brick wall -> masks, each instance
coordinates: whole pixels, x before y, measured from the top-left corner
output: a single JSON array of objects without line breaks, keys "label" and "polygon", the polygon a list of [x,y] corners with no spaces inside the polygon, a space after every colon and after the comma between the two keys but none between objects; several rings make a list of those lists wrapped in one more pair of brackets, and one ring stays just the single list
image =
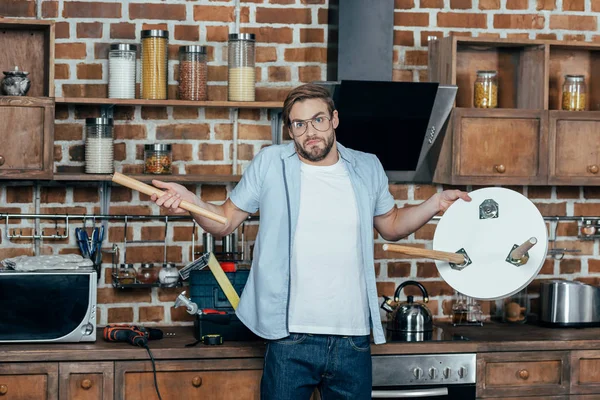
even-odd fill
[{"label": "brick wall", "polygon": [[[3,0],[0,4],[0,16],[56,20],[56,96],[105,97],[107,92],[107,49],[109,44],[118,42],[137,43],[142,29],[158,28],[170,31],[170,96],[175,94],[177,46],[199,43],[209,46],[209,96],[211,100],[226,99],[226,39],[229,32],[251,32],[257,34],[257,99],[262,100],[282,99],[289,88],[303,82],[325,79],[327,0],[257,0],[223,1],[200,0],[136,1]],[[395,0],[394,80],[425,81],[427,57],[426,37],[452,34],[508,38],[575,40],[600,42],[600,0]],[[232,111],[217,109],[146,107],[116,107],[115,112],[115,156],[121,171],[128,173],[140,172],[142,168],[142,145],[153,142],[174,143],[175,172],[230,174],[235,168],[239,173],[260,149],[271,142],[268,110],[240,110],[236,117]],[[190,319],[183,310],[170,308],[179,290],[156,290],[117,291],[111,288],[109,263],[105,263],[99,290],[99,323],[130,322],[165,324],[188,324]],[[98,184],[42,184],[38,194],[30,182],[0,183],[0,212],[34,212],[34,196],[40,195],[42,213],[92,214],[100,212]],[[381,248],[383,241],[379,236],[376,240],[376,270],[380,294],[391,295],[398,284],[409,276],[424,283],[433,298],[430,307],[438,319],[448,317],[453,290],[440,279],[433,263],[414,259],[387,260]],[[577,222],[559,223],[557,246],[579,250],[560,261],[548,258],[539,276],[543,279],[558,276],[600,284],[600,255],[596,243],[577,240]],[[100,115],[97,107],[60,105],[56,107],[55,152],[56,171],[64,171],[83,166],[84,118]],[[512,187],[530,198],[545,215],[600,215],[600,189],[578,187]],[[109,214],[161,214],[159,209],[147,202],[146,196],[113,186]],[[173,224],[166,237],[169,260],[183,264],[190,260],[190,224],[180,222]],[[443,187],[434,185],[390,185],[399,206],[418,204]],[[3,224],[0,228],[0,258],[34,252],[30,240],[8,240]],[[163,238],[160,221],[130,224],[127,239]],[[206,201],[223,202],[232,186],[220,184],[189,186]],[[128,247],[127,262],[162,261],[162,247]],[[41,243],[41,250],[45,255],[76,252],[73,239]],[[403,241],[430,246],[435,227],[433,222]],[[123,241],[124,231],[122,222],[113,222],[104,249]],[[23,229],[24,234],[33,230],[29,221],[11,222],[10,228]],[[232,147],[235,117],[238,121],[238,147]],[[257,227],[254,223],[247,231],[252,241]],[[484,311],[493,313],[493,304],[484,303]],[[529,288],[535,293],[539,284],[534,282]],[[53,229],[53,223],[44,223],[45,229]]]}]

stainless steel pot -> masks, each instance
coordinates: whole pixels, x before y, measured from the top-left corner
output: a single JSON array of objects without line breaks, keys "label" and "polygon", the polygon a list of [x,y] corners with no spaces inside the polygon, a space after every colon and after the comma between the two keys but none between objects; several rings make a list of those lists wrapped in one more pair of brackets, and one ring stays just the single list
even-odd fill
[{"label": "stainless steel pot", "polygon": [[[398,303],[400,292],[405,286],[412,285],[417,286],[421,291],[423,295],[423,303],[415,302],[413,296],[407,296],[407,302],[399,303],[392,312],[391,316],[391,320],[388,324],[387,329],[400,332],[411,333],[429,332],[433,330],[433,320],[431,312],[425,305],[429,300],[428,294],[423,285],[415,281],[405,281],[395,290],[394,301]],[[389,312],[389,308],[384,306],[386,303],[389,307],[389,303],[387,298],[383,305],[382,303],[382,308]]]}]

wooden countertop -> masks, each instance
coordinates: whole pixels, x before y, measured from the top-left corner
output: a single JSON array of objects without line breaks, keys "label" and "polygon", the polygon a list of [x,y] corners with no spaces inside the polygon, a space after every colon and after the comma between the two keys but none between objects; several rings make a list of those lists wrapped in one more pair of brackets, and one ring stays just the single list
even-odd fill
[{"label": "wooden countertop", "polygon": [[[489,322],[482,327],[453,327],[447,324],[437,324],[448,333],[462,335],[470,340],[389,343],[371,346],[373,355],[496,352],[521,351],[582,350],[600,349],[600,328],[567,329],[547,328],[534,325],[512,325]],[[111,343],[103,341],[100,328],[98,338],[95,343],[54,343],[0,344],[0,362],[25,362],[116,360],[148,360],[148,355],[145,349],[132,346],[126,343]],[[245,358],[262,357],[264,353],[264,341],[246,342],[227,342],[219,346],[209,346],[201,344],[191,347],[184,346],[195,342],[192,327],[164,327],[162,331],[174,333],[174,337],[168,337],[150,342],[150,347],[155,359],[174,359]]]}]

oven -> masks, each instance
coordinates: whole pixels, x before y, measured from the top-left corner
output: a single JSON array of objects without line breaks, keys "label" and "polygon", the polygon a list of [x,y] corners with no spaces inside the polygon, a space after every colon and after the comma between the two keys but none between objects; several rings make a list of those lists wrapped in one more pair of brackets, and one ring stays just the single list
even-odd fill
[{"label": "oven", "polygon": [[476,396],[476,354],[457,354],[402,355],[378,355],[373,357],[373,382],[372,399],[404,399],[408,398],[438,400],[446,399],[459,400],[474,400]]}]

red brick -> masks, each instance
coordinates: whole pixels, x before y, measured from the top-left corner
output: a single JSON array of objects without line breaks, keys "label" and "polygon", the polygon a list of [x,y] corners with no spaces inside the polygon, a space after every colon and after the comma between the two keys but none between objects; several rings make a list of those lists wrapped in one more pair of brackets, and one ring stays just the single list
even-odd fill
[{"label": "red brick", "polygon": [[36,18],[36,0],[3,0],[0,4],[0,17],[25,17]]},{"label": "red brick", "polygon": [[563,29],[568,30],[591,31],[595,31],[597,28],[597,18],[594,16],[561,15],[560,15],[552,15],[550,18],[550,29]]},{"label": "red brick", "polygon": [[272,66],[268,68],[268,80],[271,82],[287,82],[291,80],[291,71],[290,67],[284,66]]},{"label": "red brick", "polygon": [[129,15],[130,19],[162,20],[177,20],[181,21],[186,20],[186,8],[184,4],[144,4],[134,3],[129,5]]},{"label": "red brick", "polygon": [[556,0],[537,0],[536,9],[536,10],[540,11],[541,10],[554,10],[556,7]]},{"label": "red brick", "polygon": [[428,52],[419,50],[407,50],[405,57],[405,65],[416,66],[427,66],[428,62]]},{"label": "red brick", "polygon": [[[563,5],[562,7],[563,11],[584,11],[585,9],[585,0],[563,0]],[[592,0],[592,3],[594,3],[594,0]]]},{"label": "red brick", "polygon": [[256,60],[258,63],[271,62],[277,61],[277,49],[274,47],[258,47],[256,50]]},{"label": "red brick", "polygon": [[199,146],[198,159],[205,161],[220,161],[224,159],[223,144],[217,144],[201,143]]},{"label": "red brick", "polygon": [[81,63],[77,65],[77,79],[102,79],[102,68],[103,68],[102,64],[85,64]]},{"label": "red brick", "polygon": [[160,23],[156,22],[158,23],[143,23],[142,28],[142,30],[169,30],[168,25],[167,23]]},{"label": "red brick", "polygon": [[33,203],[33,190],[31,186],[6,186],[6,199],[7,203]]},{"label": "red brick", "polygon": [[484,10],[495,10],[500,9],[500,0],[480,0],[479,3],[479,9]]},{"label": "red brick", "polygon": [[81,97],[102,98],[106,98],[108,95],[108,86],[105,84],[63,84],[63,97]]},{"label": "red brick", "polygon": [[201,199],[206,202],[219,201],[224,201],[227,197],[227,191],[224,186],[216,185],[203,185],[201,191]]},{"label": "red brick", "polygon": [[156,127],[156,138],[159,140],[208,140],[210,137],[210,126],[207,124],[170,124],[168,125],[160,125]]},{"label": "red brick", "polygon": [[101,38],[103,30],[103,24],[99,22],[94,22],[90,23],[77,23],[77,38]]},{"label": "red brick", "polygon": [[193,10],[194,14],[194,21],[208,21],[231,22],[235,22],[235,11],[234,7],[226,6],[212,6],[196,5]]},{"label": "red brick", "polygon": [[509,10],[524,10],[529,8],[528,2],[530,0],[507,0],[506,7]]},{"label": "red brick", "polygon": [[586,40],[585,35],[581,34],[578,35],[574,34],[567,34],[563,35],[563,40],[566,41],[584,41]]},{"label": "red brick", "polygon": [[[539,33],[537,34],[536,35],[536,39],[549,40],[556,40],[557,38],[557,37],[555,33],[549,33],[545,34],[543,33]],[[528,34],[524,34],[520,37],[524,38],[528,38],[529,37]]]},{"label": "red brick", "polygon": [[197,119],[198,117],[198,108],[196,107],[174,107],[173,110],[173,118],[176,119]]},{"label": "red brick", "polygon": [[399,69],[393,69],[392,74],[392,81],[399,82],[413,82],[414,79],[413,70]]},{"label": "red brick", "polygon": [[189,41],[200,41],[200,30],[198,25],[176,25],[175,28],[174,37],[176,40]]},{"label": "red brick", "polygon": [[592,5],[591,5],[593,13],[594,12],[600,12],[600,2],[596,1],[592,1]]},{"label": "red brick", "polygon": [[288,7],[282,8],[271,8],[257,7],[255,14],[256,22],[268,24],[274,23],[287,24],[312,24],[311,10],[307,8],[292,8]]},{"label": "red brick", "polygon": [[298,67],[299,80],[302,82],[307,82],[318,81],[322,80],[322,70],[320,66],[308,66],[304,67]]},{"label": "red brick", "polygon": [[58,1],[44,1],[42,4],[42,18],[57,18],[58,16]]},{"label": "red brick", "polygon": [[232,175],[232,165],[221,165],[217,164],[203,165],[192,165],[188,164],[184,167],[187,174],[210,175],[210,174],[221,175]]},{"label": "red brick", "polygon": [[86,59],[86,47],[85,43],[56,43],[55,46],[55,59]]},{"label": "red brick", "polygon": [[559,266],[560,270],[560,274],[567,274],[580,273],[581,271],[581,261],[576,259],[563,259],[562,261],[561,259]]},{"label": "red brick", "polygon": [[70,24],[67,22],[62,21],[64,22],[59,22],[55,23],[55,38],[59,39],[63,39],[70,38]]},{"label": "red brick", "polygon": [[79,203],[98,203],[99,199],[98,187],[73,187],[73,198],[74,202]]},{"label": "red brick", "polygon": [[294,62],[326,62],[327,58],[327,48],[308,47],[306,48],[291,48],[285,49],[284,53],[284,57],[285,61]]},{"label": "red brick", "polygon": [[141,112],[142,119],[168,119],[168,116],[166,107],[154,107],[148,106],[150,107],[142,107]]},{"label": "red brick", "polygon": [[411,264],[408,262],[387,262],[388,277],[392,278],[399,277],[409,277],[410,275]]},{"label": "red brick", "polygon": [[64,1],[63,6],[63,18],[94,18],[98,19],[111,18],[122,18],[121,6],[120,2],[105,3],[103,2],[71,1]]},{"label": "red brick", "polygon": [[209,42],[226,42],[228,39],[229,28],[226,26],[206,26],[206,40]]},{"label": "red brick", "polygon": [[404,31],[394,30],[394,34],[393,43],[395,45],[411,47],[415,46],[414,45],[414,33],[411,31]]},{"label": "red brick", "polygon": [[[394,9],[411,9],[415,7],[415,3],[414,0],[395,0],[394,3]],[[425,8],[422,4],[420,8]]]},{"label": "red brick", "polygon": [[487,28],[487,17],[485,14],[477,13],[439,13],[437,16],[437,22],[439,27],[446,27],[469,28]]},{"label": "red brick", "polygon": [[173,144],[172,151],[173,156],[173,160],[180,161],[189,161],[193,160],[192,151],[192,145],[190,144]]},{"label": "red brick", "polygon": [[[107,321],[109,324],[114,323],[129,323],[133,322],[133,307],[117,307],[113,308],[108,308]],[[98,302],[99,304],[103,304],[99,301]]]},{"label": "red brick", "polygon": [[62,123],[60,124],[55,124],[54,131],[55,140],[60,141],[60,140],[69,141],[78,141],[83,139],[83,125],[76,123]]},{"label": "red brick", "polygon": [[328,22],[328,9],[326,8],[319,8],[318,11],[318,19],[317,23],[320,24],[327,24]]},{"label": "red brick", "polygon": [[68,79],[70,78],[70,74],[69,65],[67,64],[55,64],[55,79]]},{"label": "red brick", "polygon": [[394,12],[394,26],[422,26],[424,27],[429,26],[429,13],[421,13],[413,12],[415,13],[403,12]]},{"label": "red brick", "polygon": [[238,145],[237,156],[238,160],[246,160],[251,161],[254,157],[254,146],[250,144],[240,144]]},{"label": "red brick", "polygon": [[[473,7],[472,4],[472,0],[450,0],[450,7],[453,9],[470,9]],[[509,1],[511,0],[506,0]]]},{"label": "red brick", "polygon": [[115,139],[122,140],[147,139],[146,125],[120,124],[116,124],[113,129],[113,134]]},{"label": "red brick", "polygon": [[53,150],[53,159],[55,162],[59,162],[62,161],[62,156],[63,158],[62,151],[62,147],[59,145],[54,145]]},{"label": "red brick", "polygon": [[503,29],[543,29],[544,27],[545,17],[541,15],[529,14],[499,14],[494,16],[494,28]]},{"label": "red brick", "polygon": [[390,185],[389,186],[389,190],[395,200],[408,200],[408,189],[407,185],[392,184]]},{"label": "red brick", "polygon": [[147,307],[139,307],[139,322],[162,322],[164,319],[164,306],[149,306]]},{"label": "red brick", "polygon": [[135,24],[129,23],[116,23],[110,25],[110,39],[135,39],[136,35],[136,28]]},{"label": "red brick", "polygon": [[308,5],[326,4],[326,0],[300,0],[301,4]]},{"label": "red brick", "polygon": [[256,35],[256,41],[262,43],[292,43],[293,39],[293,30],[290,28],[281,28],[263,27],[258,28],[245,28],[241,31],[244,33],[252,33]]},{"label": "red brick", "polygon": [[322,43],[325,41],[324,36],[324,30],[319,28],[308,28],[306,29],[300,29],[300,41],[303,43]]}]

